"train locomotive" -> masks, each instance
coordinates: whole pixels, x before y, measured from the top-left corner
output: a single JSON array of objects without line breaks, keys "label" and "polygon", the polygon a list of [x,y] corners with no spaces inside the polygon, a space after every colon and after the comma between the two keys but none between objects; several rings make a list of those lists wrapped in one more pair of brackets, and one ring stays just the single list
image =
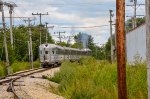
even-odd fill
[{"label": "train locomotive", "polygon": [[41,44],[39,47],[39,55],[40,59],[41,67],[43,67],[43,68],[48,66],[51,67],[49,66],[54,66],[60,64],[65,60],[75,61],[80,59],[80,58],[84,56],[88,56],[91,55],[91,50],[89,49],[79,49],[67,47],[63,47],[58,45],[52,44]]}]

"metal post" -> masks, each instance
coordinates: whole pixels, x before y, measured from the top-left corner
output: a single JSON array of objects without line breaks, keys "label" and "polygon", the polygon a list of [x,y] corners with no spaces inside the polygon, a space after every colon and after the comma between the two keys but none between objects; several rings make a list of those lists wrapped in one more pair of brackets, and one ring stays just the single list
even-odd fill
[{"label": "metal post", "polygon": [[127,99],[127,94],[126,79],[126,66],[125,55],[126,57],[125,52],[125,0],[116,0],[116,7],[117,11],[116,15],[117,19],[117,25],[116,23],[117,29],[116,28],[117,32],[117,61],[118,77],[118,98],[121,99]]},{"label": "metal post", "polygon": [[112,19],[113,15],[112,12],[114,11],[110,10],[109,9],[110,15],[110,36],[111,48],[111,63],[115,62],[114,61],[113,49],[113,45],[112,32]]},{"label": "metal post", "polygon": [[150,99],[150,1],[149,0],[145,0],[146,8],[145,6],[146,10],[146,45],[147,53],[146,51],[147,55],[146,53],[147,57],[146,55],[147,59],[147,73],[148,87],[148,99]]},{"label": "metal post", "polygon": [[4,44],[5,50],[6,64],[7,72],[8,76],[10,73],[10,67],[8,55],[7,43],[6,34],[6,27],[5,23],[6,25],[4,15],[3,5],[3,1],[0,0],[0,10],[2,13],[2,23],[3,27],[4,39]]}]

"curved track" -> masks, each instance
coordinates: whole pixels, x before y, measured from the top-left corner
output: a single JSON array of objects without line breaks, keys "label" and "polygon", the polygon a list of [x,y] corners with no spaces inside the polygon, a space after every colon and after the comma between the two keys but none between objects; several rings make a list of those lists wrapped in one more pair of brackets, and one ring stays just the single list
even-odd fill
[{"label": "curved track", "polygon": [[17,95],[15,88],[13,87],[17,85],[13,84],[17,81],[16,80],[20,79],[20,78],[28,76],[32,74],[41,72],[51,69],[49,68],[41,68],[37,69],[33,69],[19,72],[8,76],[2,79],[0,79],[0,85],[2,85],[4,83],[9,83],[9,86],[7,90],[8,92],[12,92],[14,96],[15,99],[21,99],[21,97],[19,97],[18,93]]}]

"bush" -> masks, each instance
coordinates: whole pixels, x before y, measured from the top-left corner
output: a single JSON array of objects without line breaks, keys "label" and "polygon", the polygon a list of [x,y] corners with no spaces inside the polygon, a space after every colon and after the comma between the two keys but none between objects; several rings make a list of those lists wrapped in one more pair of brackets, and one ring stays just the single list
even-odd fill
[{"label": "bush", "polygon": [[38,58],[37,60],[33,62],[34,66],[34,68],[39,68],[40,66],[40,62]]},{"label": "bush", "polygon": [[6,75],[6,68],[4,67],[4,63],[0,62],[0,77],[2,77]]},{"label": "bush", "polygon": [[31,67],[29,63],[30,62],[14,62],[11,66],[12,73],[15,73],[19,71],[26,70],[30,69]]}]

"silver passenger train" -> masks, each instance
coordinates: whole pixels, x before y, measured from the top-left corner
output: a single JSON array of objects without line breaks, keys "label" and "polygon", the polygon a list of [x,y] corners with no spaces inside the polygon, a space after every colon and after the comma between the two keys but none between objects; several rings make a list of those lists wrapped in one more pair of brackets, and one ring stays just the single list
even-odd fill
[{"label": "silver passenger train", "polygon": [[51,66],[55,65],[60,64],[65,60],[68,60],[73,61],[78,60],[83,56],[87,56],[91,55],[91,50],[89,49],[78,49],[66,47],[58,46],[60,45],[50,44],[41,44],[39,47],[39,52],[40,62],[42,67]]}]

